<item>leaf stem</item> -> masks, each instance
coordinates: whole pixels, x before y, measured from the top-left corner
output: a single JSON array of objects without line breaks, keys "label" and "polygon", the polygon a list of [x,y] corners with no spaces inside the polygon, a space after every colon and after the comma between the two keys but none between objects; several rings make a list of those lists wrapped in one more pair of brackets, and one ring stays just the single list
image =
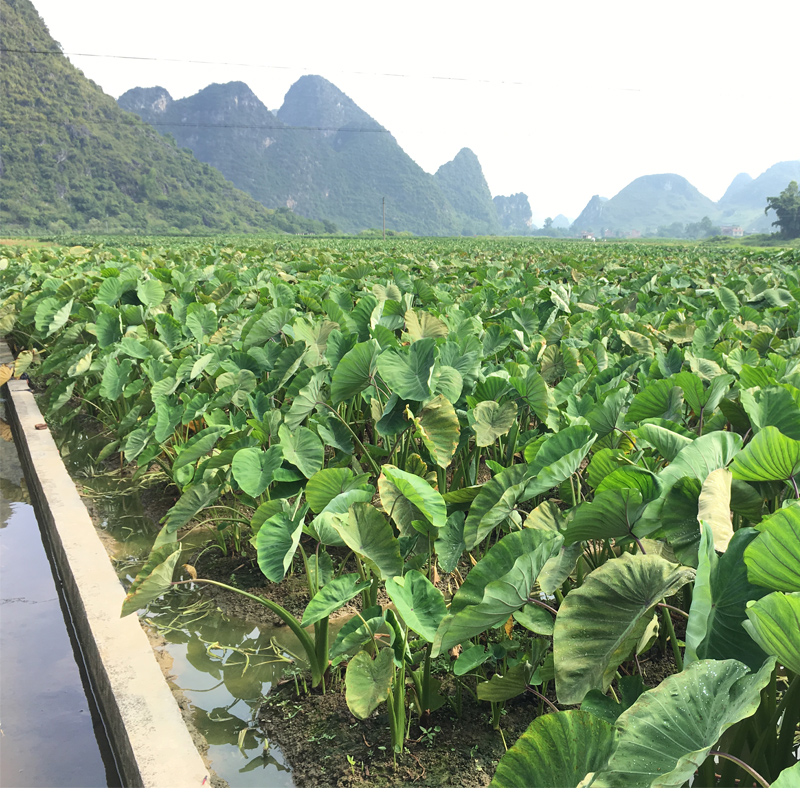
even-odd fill
[{"label": "leaf stem", "polygon": [[557,610],[551,607],[545,603],[537,599],[529,597],[528,600],[529,603],[534,604],[546,609],[551,612],[555,616],[557,616]]},{"label": "leaf stem", "polygon": [[554,712],[559,713],[560,710],[546,697],[541,693],[528,685],[525,690],[533,694],[539,698],[551,708]]},{"label": "leaf stem", "polygon": [[726,752],[715,750],[709,750],[709,756],[716,756],[727,759],[740,766],[743,770],[749,774],[764,788],[770,788],[770,784],[757,772],[745,762],[738,758]]},{"label": "leaf stem", "polygon": [[676,663],[679,672],[683,670],[683,661],[671,618],[670,613],[667,607],[662,607],[661,611],[663,620],[668,634]]},{"label": "leaf stem", "polygon": [[664,603],[657,603],[658,607],[664,609],[668,609],[677,613],[683,616],[688,619],[689,618],[689,614],[682,610],[674,606]]}]

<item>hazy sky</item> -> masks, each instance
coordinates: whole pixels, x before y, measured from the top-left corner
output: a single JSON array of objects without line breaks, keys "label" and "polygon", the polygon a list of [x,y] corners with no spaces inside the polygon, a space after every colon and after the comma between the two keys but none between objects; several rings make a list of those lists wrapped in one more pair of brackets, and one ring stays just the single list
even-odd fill
[{"label": "hazy sky", "polygon": [[718,200],[739,171],[756,176],[777,161],[800,159],[798,60],[800,0],[669,0],[578,0],[478,3],[435,0],[399,2],[304,0],[32,0],[64,52],[143,57],[151,60],[69,56],[73,63],[115,98],[131,87],[163,85],[177,100],[215,82],[244,81],[269,108],[278,109],[289,86],[303,74],[319,74],[330,80],[393,134],[403,149],[429,173],[467,146],[480,160],[492,194],[527,193],[537,223],[561,212],[573,220],[594,194],[611,197],[639,175],[670,172],[681,174],[712,200]]}]

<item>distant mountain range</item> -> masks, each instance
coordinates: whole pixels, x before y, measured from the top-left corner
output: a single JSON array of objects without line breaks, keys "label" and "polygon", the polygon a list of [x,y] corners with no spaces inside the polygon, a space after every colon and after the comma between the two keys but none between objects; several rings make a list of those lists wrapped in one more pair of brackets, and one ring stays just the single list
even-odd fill
[{"label": "distant mountain range", "polygon": [[[190,148],[197,158],[213,166],[238,187],[269,208],[287,207],[302,215],[332,222],[347,232],[382,227],[384,210],[387,228],[425,235],[495,234],[520,228],[519,214],[500,218],[476,155],[466,148],[430,176],[405,153],[391,134],[327,79],[309,74],[299,79],[289,90],[280,109],[273,114],[244,83],[213,84],[190,97],[175,101],[163,87],[131,89],[119,98],[118,104],[174,138],[180,146]],[[514,196],[523,216],[531,216],[526,196]]]},{"label": "distant mountain range", "polygon": [[[531,208],[525,193],[492,197],[477,156],[465,147],[433,174],[427,173],[402,150],[392,134],[325,78],[308,74],[291,86],[279,110],[271,112],[244,83],[212,84],[193,96],[175,101],[162,87],[130,89],[115,102],[67,60],[29,0],[0,0],[4,52],[0,56],[0,230],[103,231],[133,230],[154,233],[237,231],[317,233],[374,229],[386,228],[423,235],[531,234]],[[573,234],[648,235],[674,224],[695,224],[707,217],[715,224],[738,225],[748,231],[769,231],[772,219],[763,214],[767,196],[779,195],[792,179],[800,181],[800,160],[778,163],[756,178],[738,174],[718,203],[712,202],[681,176],[668,174],[639,177],[610,199],[594,196],[571,227]],[[559,235],[570,222],[559,214],[544,235]]]},{"label": "distant mountain range", "polygon": [[610,199],[594,196],[571,226],[574,233],[589,232],[599,235],[623,236],[655,234],[659,228],[666,228],[675,223],[685,224],[696,223],[706,217],[717,226],[735,226],[743,228],[746,233],[775,231],[771,224],[775,219],[774,212],[764,215],[767,196],[777,196],[793,180],[800,181],[800,160],[777,163],[755,179],[745,174],[737,175],[719,202],[715,203],[703,195],[683,177],[673,174],[648,175],[636,179]]}]

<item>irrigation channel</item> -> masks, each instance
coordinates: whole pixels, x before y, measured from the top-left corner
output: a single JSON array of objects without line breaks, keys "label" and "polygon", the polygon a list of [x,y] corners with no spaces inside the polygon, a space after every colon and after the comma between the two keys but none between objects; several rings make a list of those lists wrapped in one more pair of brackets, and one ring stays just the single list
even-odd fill
[{"label": "irrigation channel", "polygon": [[[254,720],[263,698],[291,664],[289,652],[300,649],[288,629],[259,626],[226,616],[210,600],[188,590],[151,603],[145,619],[161,665],[182,706],[189,711],[191,723],[208,743],[208,764],[218,778],[232,788],[277,788],[294,786],[291,772],[280,749],[267,743]],[[53,432],[68,470],[89,500],[96,527],[100,528],[124,587],[130,584],[147,555],[158,532],[158,526],[146,516],[138,488],[123,479],[95,474],[92,465],[107,440],[89,434],[76,422]]]},{"label": "irrigation channel", "polygon": [[0,676],[0,787],[5,788],[76,788],[121,787],[120,778],[88,679],[58,572],[39,527],[15,446],[8,433],[5,400],[0,399],[0,417],[4,434],[0,439]]}]

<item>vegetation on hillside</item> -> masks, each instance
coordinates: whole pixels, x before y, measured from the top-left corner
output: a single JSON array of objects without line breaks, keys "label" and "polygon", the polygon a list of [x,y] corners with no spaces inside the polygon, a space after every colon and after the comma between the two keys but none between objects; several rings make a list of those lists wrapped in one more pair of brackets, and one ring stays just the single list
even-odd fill
[{"label": "vegetation on hillside", "polygon": [[114,232],[132,230],[153,232],[264,231],[326,232],[323,224],[299,218],[287,210],[276,214],[235,188],[217,172],[121,108],[61,55],[47,52],[59,49],[29,0],[0,0],[4,51],[0,56],[0,95],[3,99],[2,136],[0,143],[0,226],[5,232],[37,230]]}]

